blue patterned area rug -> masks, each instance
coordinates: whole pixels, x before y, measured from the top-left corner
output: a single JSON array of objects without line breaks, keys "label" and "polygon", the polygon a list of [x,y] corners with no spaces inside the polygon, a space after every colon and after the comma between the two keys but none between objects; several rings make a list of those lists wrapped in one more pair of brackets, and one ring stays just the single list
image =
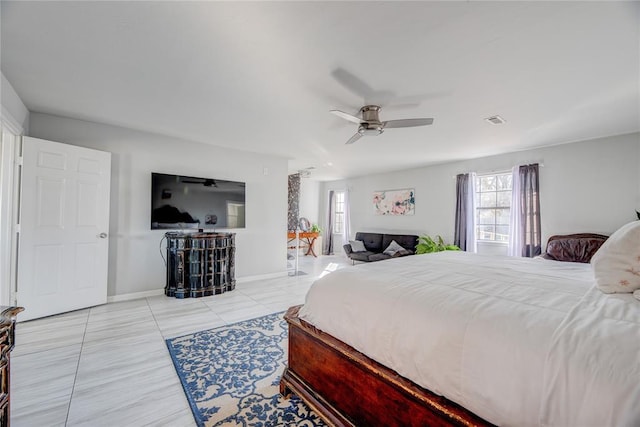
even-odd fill
[{"label": "blue patterned area rug", "polygon": [[325,425],[320,418],[295,396],[287,400],[280,396],[278,384],[287,360],[287,326],[282,312],[226,326],[165,340],[198,426],[253,426],[257,427],[280,426],[299,426],[308,427]]}]

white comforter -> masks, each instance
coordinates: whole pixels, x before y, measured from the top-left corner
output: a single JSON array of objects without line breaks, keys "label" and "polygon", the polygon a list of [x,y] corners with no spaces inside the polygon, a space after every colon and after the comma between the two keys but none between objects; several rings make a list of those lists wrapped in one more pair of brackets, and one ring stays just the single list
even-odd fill
[{"label": "white comforter", "polygon": [[443,252],[437,254],[419,255],[355,266],[337,271],[316,281],[309,292],[300,317],[416,383],[457,403],[495,424],[519,426],[536,425],[575,426],[640,425],[640,303],[630,295],[605,295],[593,288],[594,280],[591,265],[516,258],[496,258],[460,252]]}]

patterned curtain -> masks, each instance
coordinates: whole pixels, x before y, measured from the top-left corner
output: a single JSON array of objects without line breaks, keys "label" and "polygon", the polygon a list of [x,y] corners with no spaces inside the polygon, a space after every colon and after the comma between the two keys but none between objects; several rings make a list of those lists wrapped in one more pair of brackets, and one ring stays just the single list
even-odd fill
[{"label": "patterned curtain", "polygon": [[514,168],[513,178],[512,219],[511,224],[509,248],[509,255],[527,257],[533,257],[541,254],[541,222],[540,218],[539,183],[539,164],[531,164],[529,165],[524,165]]},{"label": "patterned curtain", "polygon": [[456,176],[456,208],[454,238],[454,244],[462,250],[472,252],[476,252],[475,219],[475,205],[474,201],[475,191],[475,174],[460,174]]},{"label": "patterned curtain", "polygon": [[295,231],[298,229],[299,219],[299,208],[300,186],[300,174],[299,173],[295,174],[288,175],[288,231]]},{"label": "patterned curtain", "polygon": [[326,224],[326,228],[324,233],[323,248],[323,255],[331,255],[334,253],[333,248],[333,232],[334,228],[333,219],[333,214],[335,207],[335,194],[333,190],[329,191],[328,208]]},{"label": "patterned curtain", "polygon": [[350,193],[348,187],[344,192],[344,218],[342,240],[342,245],[345,245],[349,243],[350,235]]}]

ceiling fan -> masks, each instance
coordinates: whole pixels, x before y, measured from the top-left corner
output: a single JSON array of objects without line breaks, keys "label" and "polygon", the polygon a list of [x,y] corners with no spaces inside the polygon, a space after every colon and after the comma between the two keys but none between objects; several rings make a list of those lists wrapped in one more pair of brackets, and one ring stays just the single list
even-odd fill
[{"label": "ceiling fan", "polygon": [[380,106],[372,105],[365,105],[360,110],[362,118],[357,117],[339,110],[330,110],[330,112],[344,119],[359,125],[357,132],[345,144],[351,144],[355,142],[363,136],[376,136],[382,133],[386,128],[396,128],[432,125],[434,118],[421,118],[405,119],[385,121],[380,121],[379,116]]}]

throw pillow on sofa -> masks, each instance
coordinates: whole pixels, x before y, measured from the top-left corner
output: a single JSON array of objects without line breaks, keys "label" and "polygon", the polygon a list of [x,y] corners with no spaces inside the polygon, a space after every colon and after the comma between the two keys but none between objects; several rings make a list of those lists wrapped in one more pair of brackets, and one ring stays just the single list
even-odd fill
[{"label": "throw pillow on sofa", "polygon": [[351,246],[352,252],[366,252],[366,249],[363,241],[355,240],[356,241],[352,240],[349,241]]},{"label": "throw pillow on sofa", "polygon": [[382,252],[390,256],[394,256],[397,252],[401,251],[405,251],[405,249],[394,240],[393,239],[389,246]]}]

